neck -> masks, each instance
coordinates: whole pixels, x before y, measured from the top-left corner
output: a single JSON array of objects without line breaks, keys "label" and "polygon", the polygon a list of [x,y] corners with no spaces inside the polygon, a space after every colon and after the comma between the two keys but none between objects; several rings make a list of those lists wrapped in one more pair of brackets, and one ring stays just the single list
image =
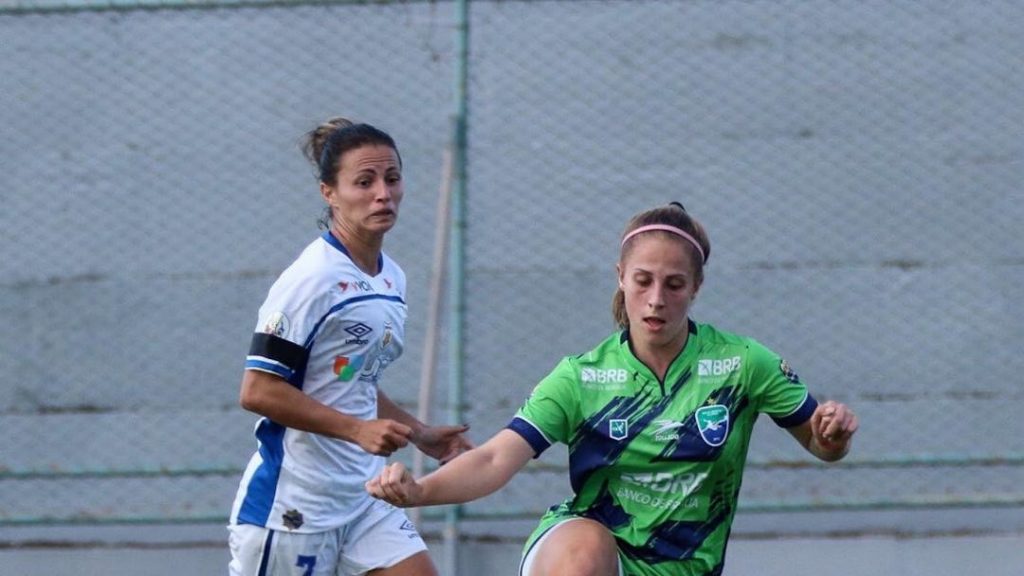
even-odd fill
[{"label": "neck", "polygon": [[364,272],[370,275],[375,275],[379,273],[378,264],[383,242],[383,234],[367,236],[345,231],[335,224],[331,228],[331,232],[346,248],[352,261]]},{"label": "neck", "polygon": [[635,356],[654,373],[658,380],[664,382],[671,364],[679,355],[685,347],[688,340],[689,331],[685,330],[680,339],[676,339],[662,346],[653,345],[649,342],[639,342],[631,337],[630,341]]}]

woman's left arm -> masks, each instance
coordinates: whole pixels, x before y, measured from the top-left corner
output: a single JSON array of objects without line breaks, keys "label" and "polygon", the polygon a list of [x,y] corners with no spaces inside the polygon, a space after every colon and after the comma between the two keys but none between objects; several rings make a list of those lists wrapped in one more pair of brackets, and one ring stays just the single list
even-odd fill
[{"label": "woman's left arm", "polygon": [[378,417],[392,419],[408,426],[412,429],[410,440],[425,454],[445,463],[461,453],[473,449],[473,444],[462,435],[469,429],[469,425],[447,426],[430,426],[421,422],[414,416],[394,403],[384,392],[378,389]]},{"label": "woman's left arm", "polygon": [[835,462],[846,456],[850,448],[852,437],[858,428],[859,420],[852,410],[844,404],[833,401],[828,401],[818,405],[810,419],[799,425],[787,429],[802,446],[819,459],[828,462]]}]

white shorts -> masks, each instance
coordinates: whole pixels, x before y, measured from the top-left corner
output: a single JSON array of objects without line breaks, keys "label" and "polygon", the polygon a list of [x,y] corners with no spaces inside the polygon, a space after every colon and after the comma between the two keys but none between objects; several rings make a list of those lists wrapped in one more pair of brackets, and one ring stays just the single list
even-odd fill
[{"label": "white shorts", "polygon": [[[560,527],[570,522],[577,520],[581,520],[583,518],[567,518],[551,527],[538,538],[526,552],[521,561],[518,574],[521,576],[529,576],[532,568],[532,564],[540,547],[551,534]],[[623,565],[620,557],[618,561],[618,572],[619,576],[623,576]]]},{"label": "white shorts", "polygon": [[232,559],[229,565],[229,575],[234,576],[357,576],[374,569],[390,567],[409,557],[428,549],[404,511],[381,501],[374,501],[370,508],[354,522],[341,528],[319,533],[296,533],[274,530],[252,525],[229,525],[229,543]]}]

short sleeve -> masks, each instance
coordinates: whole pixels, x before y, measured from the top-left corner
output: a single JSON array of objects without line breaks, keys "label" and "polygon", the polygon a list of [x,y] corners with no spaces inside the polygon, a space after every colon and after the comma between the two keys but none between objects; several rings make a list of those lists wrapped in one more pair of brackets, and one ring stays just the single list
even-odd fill
[{"label": "short sleeve", "polygon": [[305,370],[308,354],[305,341],[316,319],[316,310],[321,294],[312,288],[316,285],[315,277],[296,279],[283,275],[272,287],[266,299],[260,308],[257,322],[244,368],[275,374],[290,382]]},{"label": "short sleeve", "polygon": [[578,418],[574,416],[580,413],[578,387],[575,375],[579,372],[574,369],[571,358],[566,358],[561,361],[552,372],[539,382],[514,417],[508,428],[521,435],[533,448],[537,457],[555,442],[566,443],[576,427]]},{"label": "short sleeve", "polygon": [[759,412],[767,414],[781,427],[786,428],[799,425],[808,420],[816,409],[817,403],[791,366],[777,354],[755,341],[751,341],[749,361],[752,397]]}]

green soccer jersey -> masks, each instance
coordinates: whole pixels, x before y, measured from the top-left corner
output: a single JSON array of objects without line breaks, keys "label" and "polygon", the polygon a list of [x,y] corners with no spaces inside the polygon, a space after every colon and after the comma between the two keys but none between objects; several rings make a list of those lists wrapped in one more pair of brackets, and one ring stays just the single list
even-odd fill
[{"label": "green soccer jersey", "polygon": [[615,535],[627,575],[703,576],[721,574],[728,535],[735,512],[751,433],[757,415],[765,412],[784,428],[801,424],[810,418],[817,404],[795,374],[780,357],[756,341],[691,322],[686,347],[672,363],[663,382],[632,353],[625,331],[615,334],[587,354],[565,358],[536,387],[509,426],[531,444],[537,455],[557,441],[568,445],[572,498],[549,510],[527,543],[526,551],[550,527],[571,517],[587,517],[601,522]]}]

